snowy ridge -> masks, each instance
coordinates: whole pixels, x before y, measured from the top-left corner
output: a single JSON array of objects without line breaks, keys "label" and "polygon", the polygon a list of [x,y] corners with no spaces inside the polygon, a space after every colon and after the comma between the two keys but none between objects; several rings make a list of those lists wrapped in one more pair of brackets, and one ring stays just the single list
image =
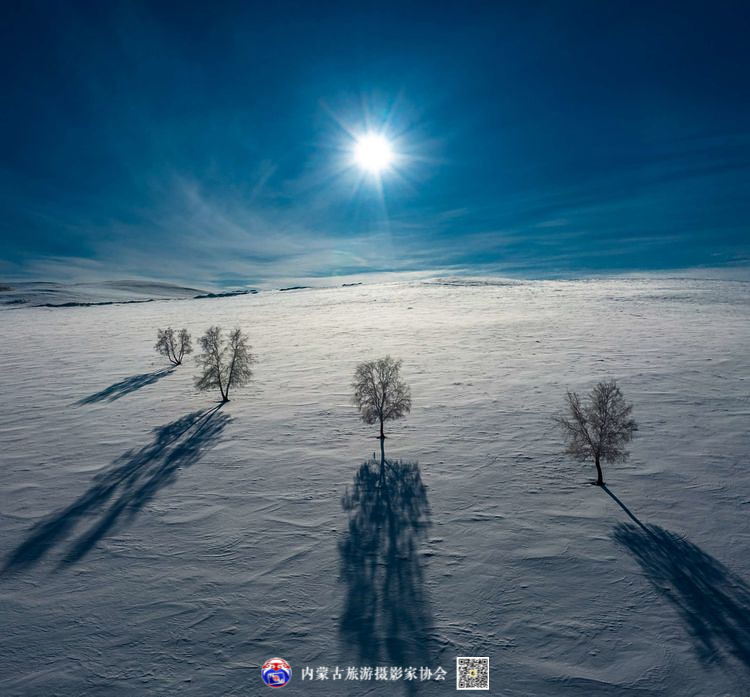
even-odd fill
[{"label": "snowy ridge", "polygon": [[25,306],[66,307],[104,305],[119,303],[131,303],[165,299],[178,299],[191,298],[198,294],[207,292],[198,289],[157,282],[135,280],[69,284],[48,282],[23,282],[6,285],[7,290],[0,291],[0,309],[14,309]]}]

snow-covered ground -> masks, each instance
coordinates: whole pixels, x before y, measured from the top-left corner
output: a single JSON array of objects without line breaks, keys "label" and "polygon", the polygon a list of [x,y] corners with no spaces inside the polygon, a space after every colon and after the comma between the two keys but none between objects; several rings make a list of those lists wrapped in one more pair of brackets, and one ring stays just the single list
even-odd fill
[{"label": "snow-covered ground", "polygon": [[[266,695],[259,666],[276,655],[293,665],[288,695],[454,694],[456,656],[490,656],[491,695],[670,695],[710,697],[750,694],[750,350],[750,283],[643,278],[588,281],[507,283],[412,282],[104,307],[24,308],[3,312],[0,358],[0,693],[4,695]],[[641,426],[629,463],[604,468],[610,492],[591,486],[592,467],[566,460],[550,416],[561,406],[566,388],[585,391],[605,376],[617,378]],[[214,397],[192,387],[193,361],[169,372],[153,350],[157,327],[170,324],[198,335],[212,323],[248,331],[258,358],[255,382],[217,411]],[[367,486],[371,474],[363,465],[377,447],[374,429],[361,424],[348,399],[355,363],[387,353],[402,358],[415,403],[410,417],[389,427],[386,454],[403,462],[390,470],[387,492]],[[379,666],[445,668],[446,682],[300,681],[303,667]]]},{"label": "snow-covered ground", "polygon": [[165,283],[129,280],[123,281],[75,283],[37,282],[16,282],[12,284],[0,284],[0,310],[13,309],[29,306],[48,306],[55,307],[147,302],[160,299],[193,298],[208,291]]}]

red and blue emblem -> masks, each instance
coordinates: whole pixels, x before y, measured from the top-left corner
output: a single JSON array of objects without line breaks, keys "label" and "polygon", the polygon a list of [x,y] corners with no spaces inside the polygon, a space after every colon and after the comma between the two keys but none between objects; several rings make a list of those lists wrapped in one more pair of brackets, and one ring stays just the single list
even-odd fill
[{"label": "red and blue emblem", "polygon": [[276,658],[272,658],[265,663],[262,668],[262,676],[264,681],[268,686],[276,688],[285,686],[291,680],[291,666],[284,659]]}]

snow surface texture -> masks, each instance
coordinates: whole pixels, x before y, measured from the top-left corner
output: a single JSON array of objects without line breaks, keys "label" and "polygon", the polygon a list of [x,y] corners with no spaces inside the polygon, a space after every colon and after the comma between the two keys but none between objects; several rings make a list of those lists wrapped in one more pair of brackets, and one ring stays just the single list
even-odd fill
[{"label": "snow surface texture", "polygon": [[[0,353],[0,695],[263,695],[260,665],[278,655],[294,669],[285,695],[454,694],[456,656],[490,656],[491,695],[749,695],[750,665],[750,441],[750,285],[738,281],[640,280],[476,284],[416,282],[101,307],[26,308],[4,313]],[[590,486],[594,467],[566,460],[550,415],[562,406],[565,389],[587,391],[596,380],[616,377],[641,426],[628,464],[604,467],[609,492]],[[158,326],[188,327],[195,339],[211,323],[247,330],[258,358],[255,382],[217,410],[214,395],[197,393],[192,384],[193,358],[171,371],[152,350]],[[372,486],[373,472],[362,465],[378,447],[374,429],[363,425],[348,400],[355,363],[388,353],[404,359],[403,374],[412,387],[413,413],[387,429],[386,454],[402,462],[389,469],[385,490]],[[303,666],[443,666],[446,683],[300,682]]]}]

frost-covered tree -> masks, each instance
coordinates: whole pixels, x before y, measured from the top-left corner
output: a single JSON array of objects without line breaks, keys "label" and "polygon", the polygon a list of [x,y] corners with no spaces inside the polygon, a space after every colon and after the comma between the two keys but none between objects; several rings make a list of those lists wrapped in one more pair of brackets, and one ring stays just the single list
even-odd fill
[{"label": "frost-covered tree", "polygon": [[594,460],[597,472],[597,485],[604,485],[601,463],[602,460],[609,463],[625,461],[630,453],[624,447],[633,437],[638,428],[636,421],[631,416],[633,405],[626,403],[620,389],[614,380],[599,382],[591,391],[586,402],[582,403],[581,399],[577,393],[568,391],[566,412],[554,418],[561,428],[566,441],[566,452],[578,461]]},{"label": "frost-covered tree", "polygon": [[395,360],[388,355],[384,358],[364,362],[357,365],[353,382],[354,393],[352,401],[359,411],[364,422],[368,424],[379,423],[381,444],[383,448],[384,422],[400,418],[409,412],[411,408],[410,390],[400,377],[401,360]]},{"label": "frost-covered tree", "polygon": [[256,360],[250,349],[247,336],[238,328],[231,331],[225,340],[220,327],[214,326],[209,328],[199,341],[203,352],[196,358],[201,372],[195,379],[195,384],[198,389],[204,391],[218,388],[223,402],[228,402],[231,388],[245,386],[253,376],[251,367]]},{"label": "frost-covered tree", "polygon": [[165,330],[157,329],[157,341],[155,345],[155,350],[160,354],[166,357],[172,364],[176,366],[181,364],[184,356],[192,352],[192,347],[191,336],[185,328],[181,329],[177,335],[170,326]]}]

